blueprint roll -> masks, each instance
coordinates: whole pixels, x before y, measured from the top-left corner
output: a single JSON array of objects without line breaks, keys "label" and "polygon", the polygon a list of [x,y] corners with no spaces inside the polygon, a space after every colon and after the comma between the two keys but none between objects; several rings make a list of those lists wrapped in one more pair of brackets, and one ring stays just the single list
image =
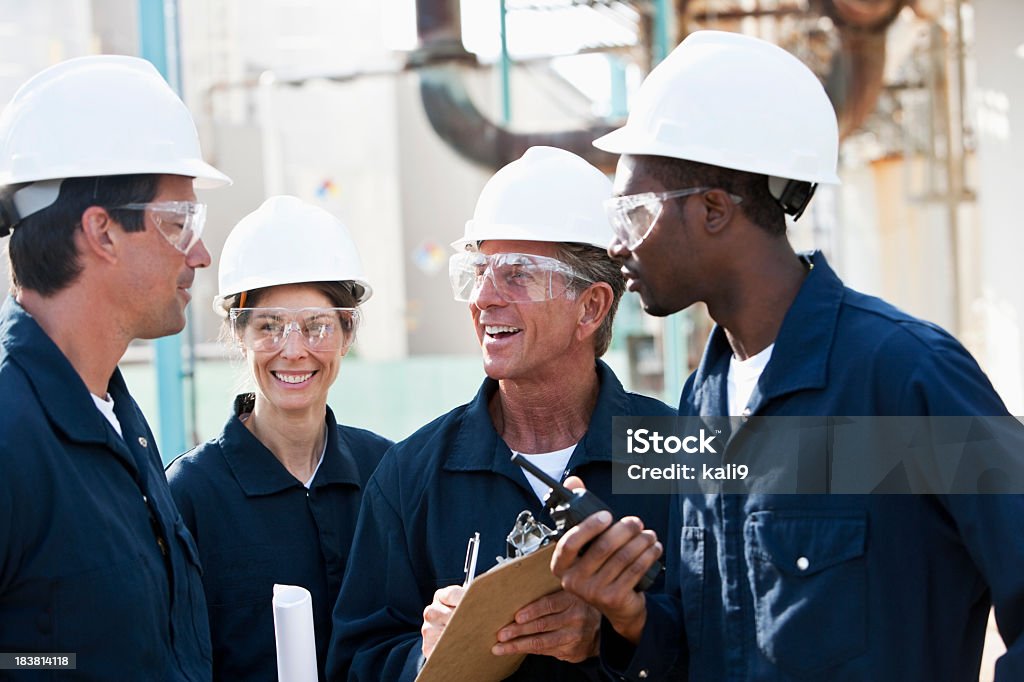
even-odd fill
[{"label": "blueprint roll", "polygon": [[317,682],[317,666],[311,596],[308,590],[300,586],[275,584],[273,590],[273,608],[276,643],[278,678],[279,682]]}]

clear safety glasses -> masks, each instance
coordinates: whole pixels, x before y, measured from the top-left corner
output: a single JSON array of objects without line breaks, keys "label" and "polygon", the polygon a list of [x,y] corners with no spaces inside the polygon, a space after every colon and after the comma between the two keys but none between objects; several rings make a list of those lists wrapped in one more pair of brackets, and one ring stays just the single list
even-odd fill
[{"label": "clear safety glasses", "polygon": [[503,301],[515,303],[544,301],[562,296],[574,279],[589,283],[593,281],[580,275],[568,265],[554,258],[522,253],[501,253],[490,255],[477,252],[464,252],[452,256],[449,263],[449,273],[455,300],[467,302],[475,300],[488,278]]},{"label": "clear safety glasses", "polygon": [[[671,199],[679,198],[710,191],[712,187],[698,187],[664,192],[650,192],[610,198],[603,203],[616,237],[616,241],[625,245],[627,249],[634,250],[649,236],[662,212],[664,203]],[[743,198],[730,194],[733,203],[740,203]]]},{"label": "clear safety glasses", "polygon": [[312,307],[298,309],[265,307],[230,308],[229,318],[234,338],[247,348],[257,352],[275,352],[284,347],[289,334],[293,331],[298,332],[305,347],[313,351],[345,351],[354,339],[359,320],[359,312],[356,308]]},{"label": "clear safety glasses", "polygon": [[206,204],[186,201],[166,201],[160,202],[132,203],[109,208],[113,210],[148,211],[158,231],[177,249],[186,255],[200,238],[206,221]]}]

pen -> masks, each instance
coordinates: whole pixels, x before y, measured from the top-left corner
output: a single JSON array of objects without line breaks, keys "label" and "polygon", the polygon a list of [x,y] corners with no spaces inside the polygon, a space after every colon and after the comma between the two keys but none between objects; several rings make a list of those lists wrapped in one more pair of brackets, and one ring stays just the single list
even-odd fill
[{"label": "pen", "polygon": [[463,587],[468,587],[475,577],[479,549],[480,537],[480,533],[476,532],[468,541],[466,556],[464,566],[465,577]]}]

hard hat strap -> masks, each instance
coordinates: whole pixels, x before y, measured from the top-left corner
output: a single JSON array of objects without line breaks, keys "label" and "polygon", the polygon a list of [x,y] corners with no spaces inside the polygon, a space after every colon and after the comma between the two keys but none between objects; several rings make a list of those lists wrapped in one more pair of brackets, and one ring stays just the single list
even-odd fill
[{"label": "hard hat strap", "polygon": [[50,179],[31,183],[16,191],[12,197],[13,205],[17,212],[17,218],[18,222],[54,204],[58,199],[63,179]]},{"label": "hard hat strap", "polygon": [[29,184],[16,191],[0,204],[0,237],[6,236],[24,219],[54,204],[59,196],[62,179],[40,181]]},{"label": "hard hat strap", "polygon": [[794,221],[798,220],[803,213],[815,192],[817,183],[787,179],[769,175],[769,191],[782,208],[785,213],[793,216]]}]

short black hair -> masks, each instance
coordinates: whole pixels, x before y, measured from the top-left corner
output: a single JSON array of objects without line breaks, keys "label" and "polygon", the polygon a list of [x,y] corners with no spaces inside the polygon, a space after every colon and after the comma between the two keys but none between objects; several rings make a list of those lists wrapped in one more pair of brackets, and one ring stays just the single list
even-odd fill
[{"label": "short black hair", "polygon": [[646,156],[645,160],[650,162],[650,173],[668,190],[683,189],[700,186],[723,189],[742,198],[739,208],[748,219],[772,235],[784,235],[786,231],[785,215],[783,209],[769,191],[768,176],[761,174],[735,170],[698,162],[658,156]]},{"label": "short black hair", "polygon": [[[67,178],[63,180],[57,200],[51,205],[23,219],[12,231],[8,248],[12,292],[27,288],[44,296],[56,294],[74,282],[81,272],[81,266],[75,244],[75,233],[81,226],[81,216],[91,205],[107,208],[112,218],[130,233],[145,230],[144,213],[131,210],[110,210],[111,206],[150,202],[158,193],[160,174],[135,174],[100,177]],[[26,185],[15,185],[0,189],[4,200],[10,199],[14,193]]]}]

